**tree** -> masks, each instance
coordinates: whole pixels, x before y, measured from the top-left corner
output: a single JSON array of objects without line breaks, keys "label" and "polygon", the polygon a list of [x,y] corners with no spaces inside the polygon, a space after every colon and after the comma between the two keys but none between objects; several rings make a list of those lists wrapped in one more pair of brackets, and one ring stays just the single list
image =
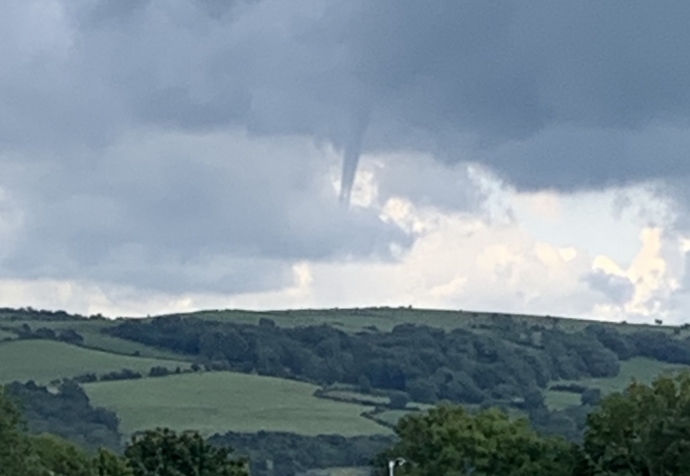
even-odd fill
[{"label": "tree", "polygon": [[505,413],[495,410],[482,411],[473,416],[465,412],[462,407],[442,405],[422,414],[412,414],[401,419],[396,429],[400,442],[380,456],[380,462],[383,467],[389,458],[403,457],[410,463],[397,470],[399,474],[415,476],[429,476],[443,474],[485,476],[561,476],[572,474],[577,458],[576,448],[562,440],[540,438],[530,427],[526,419],[512,421]]},{"label": "tree", "polygon": [[689,474],[690,462],[690,373],[681,373],[674,376],[663,376],[658,378],[649,386],[634,382],[623,392],[609,395],[603,399],[598,409],[589,415],[585,434],[584,449],[592,475],[638,475],[660,476]]},{"label": "tree", "polygon": [[31,443],[36,455],[44,468],[48,470],[50,474],[69,476],[93,476],[91,460],[87,455],[74,445],[56,436],[47,434],[37,436],[33,437]]},{"label": "tree", "polygon": [[244,459],[229,459],[232,448],[215,448],[203,439],[197,432],[187,431],[178,434],[168,429],[157,429],[134,435],[125,452],[125,456],[135,476],[248,476],[247,463]]},{"label": "tree", "polygon": [[133,472],[126,463],[124,459],[105,449],[100,449],[93,461],[93,465],[95,468],[95,474],[98,476],[133,476]]},{"label": "tree", "polygon": [[601,390],[597,388],[587,388],[581,395],[581,405],[595,406],[599,404],[601,400]]},{"label": "tree", "polygon": [[[28,467],[28,462],[31,458],[30,447],[26,438],[22,433],[20,427],[20,415],[18,411],[6,395],[4,388],[0,386],[0,476],[12,476],[22,474],[32,473]],[[37,472],[37,467],[32,469]]]},{"label": "tree", "polygon": [[389,404],[391,408],[396,409],[405,409],[410,400],[407,393],[403,392],[395,391],[397,392],[391,392],[389,399],[391,400]]}]

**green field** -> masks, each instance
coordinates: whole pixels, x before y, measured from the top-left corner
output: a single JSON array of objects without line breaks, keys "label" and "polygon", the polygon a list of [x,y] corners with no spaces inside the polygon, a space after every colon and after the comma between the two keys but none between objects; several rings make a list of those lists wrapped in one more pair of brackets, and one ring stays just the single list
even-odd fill
[{"label": "green field", "polygon": [[[564,331],[579,331],[596,322],[591,320],[568,318],[553,318],[546,316],[496,314],[491,312],[457,311],[426,309],[380,307],[378,308],[344,309],[315,309],[255,312],[242,310],[216,310],[202,311],[181,315],[185,317],[195,317],[209,320],[226,321],[250,324],[257,324],[262,317],[272,319],[278,326],[289,327],[328,324],[349,332],[356,332],[373,326],[382,331],[389,331],[397,325],[407,323],[442,328],[448,330],[458,328],[470,328],[489,323],[492,316],[510,317],[518,321],[550,327],[554,324]],[[621,332],[631,332],[645,328],[653,328],[658,331],[673,333],[675,329],[673,326],[658,326],[651,324],[606,323],[614,326]],[[690,329],[684,329],[679,332],[678,337],[690,337]]]},{"label": "green field", "polygon": [[[621,362],[620,373],[616,377],[604,378],[593,378],[577,380],[552,382],[555,384],[576,384],[592,388],[601,389],[603,395],[624,390],[634,379],[642,383],[650,383],[658,376],[666,372],[671,372],[690,368],[686,366],[665,363],[640,357]],[[547,390],[545,394],[546,405],[553,409],[562,409],[571,406],[580,404],[580,395],[575,393],[559,391]]]},{"label": "green field", "polygon": [[158,426],[165,426],[175,429],[196,429],[207,435],[232,431],[244,432],[269,431],[285,431],[308,435],[329,434],[356,435],[389,433],[387,429],[359,415],[369,407],[317,398],[312,395],[317,387],[309,384],[275,378],[228,372],[177,375],[160,378],[93,383],[84,386],[93,403],[116,411],[121,419],[123,433],[130,434],[135,431]]},{"label": "green field", "polygon": [[616,377],[604,378],[593,378],[570,381],[563,381],[557,383],[574,383],[588,387],[601,389],[604,394],[624,390],[635,378],[638,382],[645,383],[650,383],[658,376],[666,372],[689,369],[690,367],[682,365],[670,364],[640,357],[636,357],[626,361],[621,362],[620,372]]},{"label": "green field", "polygon": [[183,355],[141,344],[136,342],[118,338],[100,332],[88,330],[80,333],[84,339],[83,346],[89,348],[117,354],[130,355],[135,355],[139,357],[145,357],[157,359],[183,361],[187,361],[187,357]]},{"label": "green field", "polygon": [[[112,321],[96,319],[46,321],[26,319],[13,321],[1,322],[5,327],[19,328],[26,323],[34,331],[40,328],[48,328],[57,332],[69,329],[76,331],[83,337],[83,347],[119,354],[142,357],[147,357],[157,359],[187,361],[186,357],[169,351],[159,349],[135,342],[122,339],[105,334],[102,330],[118,325],[117,321]],[[9,336],[17,337],[12,333],[8,333]]]},{"label": "green field", "polygon": [[573,406],[580,405],[581,395],[573,392],[557,391],[550,390],[545,393],[545,402],[548,407],[553,410],[561,410]]},{"label": "green field", "polygon": [[412,412],[408,410],[387,410],[383,412],[376,414],[375,417],[378,420],[390,425],[396,425],[400,419],[410,413]]},{"label": "green field", "polygon": [[0,343],[0,382],[23,381],[33,380],[39,383],[47,383],[58,378],[70,377],[90,372],[101,374],[126,368],[141,372],[148,372],[152,366],[164,366],[173,370],[178,366],[187,368],[187,364],[176,361],[125,356],[88,349],[56,341],[42,340],[23,340]]}]

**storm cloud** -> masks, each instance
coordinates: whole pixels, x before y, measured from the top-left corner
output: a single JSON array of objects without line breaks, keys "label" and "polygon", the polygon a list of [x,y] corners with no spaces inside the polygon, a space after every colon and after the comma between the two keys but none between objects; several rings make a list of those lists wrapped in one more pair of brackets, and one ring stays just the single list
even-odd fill
[{"label": "storm cloud", "polygon": [[[270,288],[287,279],[289,263],[302,259],[390,258],[390,245],[409,246],[410,238],[392,224],[381,221],[375,210],[339,208],[323,185],[329,167],[320,156],[331,147],[346,160],[341,179],[346,185],[352,181],[360,154],[413,152],[443,163],[480,163],[519,190],[547,189],[568,192],[672,178],[677,190],[687,183],[690,56],[689,4],[685,1],[537,1],[295,0],[164,0],[10,0],[0,21],[0,187],[18,224],[5,231],[1,265],[4,275],[72,277],[131,283],[135,275],[141,286],[166,289],[218,286],[223,289]],[[456,194],[436,181],[436,172],[423,175],[422,186],[408,176],[381,178],[383,188],[420,197],[445,208],[466,208],[471,190]]]}]

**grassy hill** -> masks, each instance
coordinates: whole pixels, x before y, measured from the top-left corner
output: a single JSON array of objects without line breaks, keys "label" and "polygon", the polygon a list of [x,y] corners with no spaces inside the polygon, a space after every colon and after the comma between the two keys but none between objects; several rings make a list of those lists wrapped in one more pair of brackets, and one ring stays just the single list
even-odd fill
[{"label": "grassy hill", "polygon": [[16,338],[25,326],[34,331],[41,329],[49,329],[55,332],[70,330],[77,332],[83,339],[80,346],[96,350],[101,350],[109,353],[168,360],[177,360],[186,361],[186,357],[176,353],[154,348],[135,342],[107,335],[104,331],[117,325],[118,321],[103,319],[72,318],[54,319],[39,319],[32,313],[27,313],[26,317],[22,319],[22,314],[13,314],[13,320],[8,319],[0,310],[0,338]]},{"label": "grassy hill", "polygon": [[[688,366],[661,362],[646,358],[635,357],[621,363],[620,372],[615,377],[603,378],[589,378],[577,380],[570,380],[558,381],[559,385],[578,384],[590,388],[596,388],[602,390],[602,395],[623,390],[634,380],[642,383],[649,384],[658,376],[668,372],[688,369]],[[555,409],[561,409],[580,404],[580,395],[573,393],[548,389],[546,393],[546,402],[549,407]]]},{"label": "grassy hill", "polygon": [[[273,369],[270,365],[261,372],[284,378],[271,378],[239,373],[221,372],[89,384],[85,386],[95,403],[117,410],[127,432],[153,425],[167,425],[176,428],[192,425],[207,432],[277,430],[309,434],[328,431],[344,434],[370,434],[389,430],[361,416],[362,412],[378,407],[377,419],[393,424],[406,411],[386,408],[389,400],[385,393],[358,394],[358,389],[330,390],[324,397],[351,401],[346,403],[315,398],[313,393],[323,382],[311,379],[317,385],[294,381],[294,369]],[[224,362],[226,350],[246,340],[217,342],[218,351],[209,353],[205,349],[192,351],[180,349],[163,341],[147,340],[150,328],[138,326],[129,335],[113,332],[127,323],[142,324],[156,322],[154,318],[136,320],[92,318],[43,311],[0,309],[0,339],[14,339],[0,343],[0,382],[35,380],[43,383],[90,372],[102,374],[127,368],[145,374],[153,367],[186,368],[195,361],[210,369],[241,370],[242,365]],[[197,312],[176,316],[209,336],[216,334],[235,333],[238,325],[247,325],[262,333],[265,325],[277,326],[272,338],[259,344],[267,361],[293,358],[283,354],[305,346],[298,341],[283,348],[281,333],[313,326],[317,335],[324,325],[352,336],[365,335],[387,337],[395,327],[404,324],[451,331],[462,330],[475,337],[474,347],[499,345],[499,354],[539,358],[544,352],[543,335],[581,335],[592,321],[546,317],[459,311],[443,311],[405,308],[369,308],[259,312],[234,310]],[[578,384],[583,387],[601,389],[603,393],[623,389],[633,377],[646,383],[661,372],[688,367],[643,356],[621,359],[618,374],[596,378],[586,375],[576,379],[553,379],[542,390],[547,406],[555,411],[580,405],[580,393],[553,389],[554,385]],[[601,323],[620,336],[634,336],[642,332],[664,335],[683,346],[690,335],[689,327]],[[404,336],[408,344],[390,339],[379,348],[379,358],[399,344],[406,354],[391,358],[407,365],[417,352],[428,352],[424,345],[437,345],[427,339],[416,343]],[[80,340],[71,344],[31,337],[47,330],[58,336],[67,331],[75,331]],[[486,365],[471,344],[465,351],[466,366]],[[485,368],[492,370],[512,362],[500,362]],[[337,359],[319,364],[337,367]],[[417,380],[431,378],[431,374],[416,376]],[[315,355],[326,351],[315,346]],[[318,365],[306,359],[305,366]],[[564,348],[563,356],[574,350]],[[514,328],[507,332],[506,321]],[[209,344],[205,336],[200,342]]]},{"label": "grassy hill", "polygon": [[[463,403],[471,411],[486,405],[501,406],[513,416],[530,415],[537,429],[577,439],[584,414],[593,407],[582,405],[582,393],[598,388],[603,394],[624,389],[633,378],[646,383],[663,372],[690,368],[690,326],[641,325],[463,311],[443,311],[403,308],[371,308],[261,312],[237,311],[207,311],[156,318],[108,320],[98,316],[89,318],[45,311],[0,309],[0,383],[33,380],[42,384],[91,372],[99,376],[127,369],[141,373],[145,378],[81,384],[92,404],[117,412],[124,435],[161,425],[176,429],[197,429],[207,435],[231,432],[256,435],[280,435],[262,454],[300,455],[302,469],[316,452],[324,462],[340,443],[308,443],[285,435],[371,435],[391,435],[390,427],[406,414],[445,399]],[[148,378],[151,367],[182,368],[183,373]],[[401,392],[415,402],[402,410],[391,403]],[[343,455],[326,466],[363,464]]]},{"label": "grassy hill", "polygon": [[53,380],[71,377],[91,372],[101,374],[114,371],[119,371],[125,368],[140,372],[147,373],[152,367],[161,366],[174,370],[177,366],[187,367],[189,365],[176,361],[127,356],[88,349],[65,343],[47,340],[17,340],[0,343],[0,383],[32,380],[38,383],[48,383]]},{"label": "grassy hill", "polygon": [[[533,325],[555,324],[567,332],[580,331],[595,321],[591,320],[545,316],[450,310],[418,309],[406,307],[376,307],[376,308],[332,309],[310,309],[275,311],[215,310],[209,310],[179,314],[175,314],[187,318],[197,318],[214,321],[250,324],[257,325],[262,318],[272,319],[278,326],[287,327],[309,326],[327,324],[348,332],[357,332],[374,327],[381,331],[389,331],[399,324],[414,324],[449,330],[460,328],[479,328],[495,317],[508,317],[515,321]],[[637,330],[650,328],[667,333],[673,333],[676,327],[666,325],[658,325],[652,322],[648,324],[636,324],[624,322],[605,322],[621,332],[633,332]],[[681,329],[680,336],[690,337],[690,328]]]},{"label": "grassy hill", "polygon": [[94,404],[116,411],[120,417],[123,431],[129,433],[157,426],[164,426],[176,429],[196,429],[208,435],[230,431],[240,432],[277,431],[309,435],[328,434],[354,435],[391,433],[387,429],[359,415],[371,409],[363,406],[316,398],[312,395],[318,387],[305,383],[275,378],[228,372],[210,372],[212,373],[178,375],[161,378],[92,383],[84,386]]}]

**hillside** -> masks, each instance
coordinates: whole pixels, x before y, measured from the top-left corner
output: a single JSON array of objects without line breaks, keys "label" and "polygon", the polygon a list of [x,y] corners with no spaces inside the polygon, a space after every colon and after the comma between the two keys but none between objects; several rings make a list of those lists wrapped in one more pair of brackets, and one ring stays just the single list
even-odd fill
[{"label": "hillside", "polygon": [[[690,367],[689,326],[679,327],[606,323],[533,316],[514,316],[489,313],[382,308],[366,309],[282,311],[271,312],[213,311],[139,319],[86,317],[28,309],[0,309],[0,382],[27,381],[55,385],[64,380],[80,382],[92,404],[117,413],[123,438],[136,431],[157,426],[197,429],[208,435],[234,432],[239,435],[296,435],[274,439],[276,445],[323,444],[295,438],[329,434],[365,438],[387,434],[400,417],[447,399],[473,410],[489,406],[503,407],[512,417],[527,416],[539,431],[578,440],[584,427],[584,417],[604,394],[624,388],[633,378],[647,383],[661,373]],[[318,462],[332,461],[334,465],[361,465],[362,460],[329,451]],[[296,451],[304,460],[298,467],[311,470],[318,464],[306,457],[309,451]],[[258,440],[243,437],[238,440],[256,445]],[[254,447],[245,447],[246,452],[257,454]]]},{"label": "hillside", "polygon": [[85,389],[93,404],[115,410],[120,417],[122,431],[126,434],[158,426],[164,426],[175,430],[194,429],[208,436],[229,431],[240,432],[254,432],[258,431],[287,432],[306,435],[337,434],[348,436],[391,433],[387,429],[359,415],[372,409],[363,406],[317,398],[313,396],[318,387],[305,383],[268,377],[228,372],[210,372],[199,374],[176,375],[164,378],[91,383],[85,385]]},{"label": "hillside", "polygon": [[105,374],[111,372],[119,371],[126,368],[139,373],[148,373],[152,367],[163,367],[173,371],[178,367],[187,369],[190,365],[176,361],[122,355],[99,350],[94,350],[62,342],[49,340],[29,339],[25,340],[16,340],[0,344],[0,383],[32,380],[38,383],[48,383],[54,380],[68,378],[91,373]]}]

